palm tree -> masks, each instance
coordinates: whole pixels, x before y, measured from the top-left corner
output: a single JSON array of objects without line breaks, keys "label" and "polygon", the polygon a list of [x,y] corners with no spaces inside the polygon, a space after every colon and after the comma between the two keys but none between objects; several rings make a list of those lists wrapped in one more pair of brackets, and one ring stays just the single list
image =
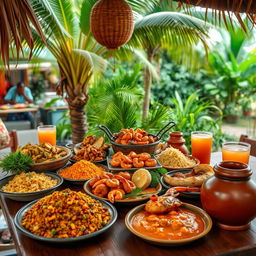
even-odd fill
[{"label": "palm tree", "polygon": [[[74,143],[81,142],[87,129],[86,115],[84,108],[88,101],[88,91],[90,82],[94,75],[103,72],[107,64],[106,59],[112,56],[107,49],[98,44],[92,36],[89,22],[91,9],[97,0],[83,0],[81,6],[78,4],[82,1],[58,0],[31,0],[32,5],[35,13],[47,38],[47,47],[57,60],[60,72],[61,80],[57,88],[57,92],[61,95],[66,97],[69,105],[72,130],[72,139]],[[147,15],[142,18],[140,14],[144,15],[150,11],[160,1],[152,0],[148,1],[128,0],[134,11],[136,17],[141,17],[136,20],[135,30],[130,45],[131,47],[145,46],[146,41],[150,42],[156,47],[172,43],[174,47],[187,46],[196,43],[200,40],[205,42],[205,23],[184,14],[172,13],[161,13],[154,15]],[[45,47],[44,43],[34,30],[34,35],[36,39],[35,45],[38,51]],[[128,52],[127,47],[123,47],[117,55],[124,52]],[[152,56],[154,52],[154,48],[149,54]]]}]

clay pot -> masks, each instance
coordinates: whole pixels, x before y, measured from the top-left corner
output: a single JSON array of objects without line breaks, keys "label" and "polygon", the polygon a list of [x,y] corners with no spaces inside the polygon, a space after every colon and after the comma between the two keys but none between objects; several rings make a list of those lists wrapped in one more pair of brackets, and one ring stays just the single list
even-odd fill
[{"label": "clay pot", "polygon": [[179,150],[184,154],[186,155],[188,154],[188,150],[185,144],[185,139],[183,138],[183,134],[182,132],[174,131],[176,132],[172,132],[168,135],[170,136],[168,140],[167,139],[168,147],[170,147],[170,146]]},{"label": "clay pot", "polygon": [[204,208],[215,220],[220,228],[227,230],[243,230],[248,228],[251,220],[253,220],[256,216],[256,185],[250,178],[252,171],[248,165],[239,162],[225,161],[214,166],[215,175],[207,180],[202,186],[201,191],[201,201]]}]

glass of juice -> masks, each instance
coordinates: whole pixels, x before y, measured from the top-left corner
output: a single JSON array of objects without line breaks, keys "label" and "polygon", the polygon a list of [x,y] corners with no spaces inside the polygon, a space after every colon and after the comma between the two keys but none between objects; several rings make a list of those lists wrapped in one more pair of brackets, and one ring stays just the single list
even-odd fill
[{"label": "glass of juice", "polygon": [[52,145],[56,145],[56,126],[52,125],[42,125],[44,126],[40,126],[36,129],[38,130],[38,135],[39,143],[50,143]]},{"label": "glass of juice", "polygon": [[249,161],[251,145],[247,143],[241,142],[227,142],[222,144],[222,157],[223,161],[232,161],[241,162],[247,164],[249,163]]},{"label": "glass of juice", "polygon": [[201,164],[210,164],[211,153],[212,145],[212,139],[213,141],[212,132],[196,131],[191,133],[191,142],[192,152],[192,156],[198,159],[199,159]]}]

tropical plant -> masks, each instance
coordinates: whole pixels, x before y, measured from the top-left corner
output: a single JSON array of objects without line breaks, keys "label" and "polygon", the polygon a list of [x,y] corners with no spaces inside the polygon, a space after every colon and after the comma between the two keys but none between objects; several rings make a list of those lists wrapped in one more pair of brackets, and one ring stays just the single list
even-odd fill
[{"label": "tropical plant", "polygon": [[[107,49],[98,44],[93,38],[90,29],[90,11],[97,0],[83,0],[80,7],[80,1],[58,0],[31,0],[32,5],[45,34],[47,38],[47,47],[57,60],[60,71],[61,80],[58,86],[57,90],[60,95],[66,95],[70,110],[70,114],[72,130],[72,140],[76,143],[82,141],[84,134],[87,130],[86,116],[84,111],[84,107],[88,101],[88,95],[90,82],[94,75],[103,72],[107,63],[102,57],[107,58],[112,56]],[[155,14],[147,15],[155,6],[159,5],[159,1],[155,0],[146,1],[132,0],[126,1],[131,5],[137,18],[133,35],[129,43],[130,46],[144,48],[148,50],[148,61],[144,56],[143,61],[148,64],[154,56],[156,49],[167,44],[176,47],[186,46],[187,47],[200,41],[205,42],[206,34],[205,23],[197,19],[184,14],[168,12],[163,12]],[[149,65],[145,71],[145,77],[150,83],[146,82],[145,99],[147,99],[146,109],[148,109],[151,75]],[[131,53],[132,48],[124,47],[115,53],[117,57]],[[35,31],[37,52],[41,50],[45,45],[41,38],[37,37]],[[143,58],[143,56],[134,50],[133,52]]]},{"label": "tropical plant", "polygon": [[[199,99],[198,95],[198,91],[193,93],[187,98],[182,100],[178,92],[176,90],[175,95],[172,99],[174,106],[172,110],[172,118],[177,124],[175,127],[175,129],[184,133],[184,137],[186,141],[186,145],[190,148],[191,142],[191,131],[211,131],[214,135],[214,148],[217,149],[220,145],[222,141],[221,123],[222,119],[222,112],[219,108],[214,105],[209,103],[203,98]],[[211,117],[211,111],[215,110],[219,112],[219,118],[215,119]]]},{"label": "tropical plant", "polygon": [[59,144],[66,140],[70,140],[71,138],[71,131],[70,120],[68,111],[64,111],[61,117],[57,120],[56,127],[56,131],[57,139],[59,142]]}]

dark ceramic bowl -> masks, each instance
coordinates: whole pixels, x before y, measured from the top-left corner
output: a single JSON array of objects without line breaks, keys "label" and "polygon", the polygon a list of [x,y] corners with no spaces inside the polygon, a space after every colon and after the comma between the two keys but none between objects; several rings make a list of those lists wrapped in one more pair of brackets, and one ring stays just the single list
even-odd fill
[{"label": "dark ceramic bowl", "polygon": [[[31,201],[45,196],[50,194],[56,190],[63,182],[63,178],[54,173],[43,173],[46,175],[52,178],[52,179],[56,179],[58,181],[57,185],[51,188],[35,192],[25,193],[17,193],[5,192],[1,190],[0,189],[0,194],[10,199],[17,201]],[[5,185],[11,180],[13,179],[15,175],[10,175],[12,176],[9,176],[0,180],[0,188],[1,188]]]},{"label": "dark ceramic bowl", "polygon": [[145,204],[140,205],[134,208],[128,212],[125,218],[125,224],[128,229],[135,235],[150,243],[163,246],[180,246],[191,242],[201,238],[208,234],[212,227],[212,221],[210,217],[205,211],[200,208],[190,204],[185,203],[180,207],[189,210],[197,214],[199,214],[203,221],[205,225],[204,226],[204,231],[201,233],[190,238],[188,238],[177,240],[172,240],[158,239],[147,236],[139,232],[133,228],[132,223],[133,216],[140,212],[144,210]]},{"label": "dark ceramic bowl", "polygon": [[57,159],[53,161],[38,163],[33,164],[31,168],[31,171],[42,171],[40,172],[54,171],[66,165],[69,160],[69,159],[71,156],[71,150],[67,148],[62,146],[58,146],[58,148],[60,148],[64,149],[67,153],[67,155],[59,159]]},{"label": "dark ceramic bowl", "polygon": [[[182,196],[190,198],[200,198],[200,192],[179,192]],[[189,172],[192,170],[190,169],[184,169],[180,170],[176,170],[168,172],[166,175],[171,176],[172,176],[176,173],[178,172],[185,173]],[[165,182],[164,177],[165,176],[161,176],[160,181],[163,187],[163,188],[167,189],[167,190],[171,188],[172,186]]]},{"label": "dark ceramic bowl", "polygon": [[36,200],[26,205],[19,210],[15,216],[14,221],[15,225],[20,232],[26,236],[39,241],[47,242],[55,244],[61,244],[72,243],[81,241],[97,236],[102,233],[109,229],[115,222],[117,218],[117,212],[114,206],[108,202],[98,199],[97,200],[101,202],[104,207],[107,208],[111,216],[111,219],[109,223],[101,229],[97,231],[90,234],[85,235],[77,237],[67,238],[48,238],[36,235],[35,235],[27,230],[21,225],[22,219],[24,215],[38,200]]}]

